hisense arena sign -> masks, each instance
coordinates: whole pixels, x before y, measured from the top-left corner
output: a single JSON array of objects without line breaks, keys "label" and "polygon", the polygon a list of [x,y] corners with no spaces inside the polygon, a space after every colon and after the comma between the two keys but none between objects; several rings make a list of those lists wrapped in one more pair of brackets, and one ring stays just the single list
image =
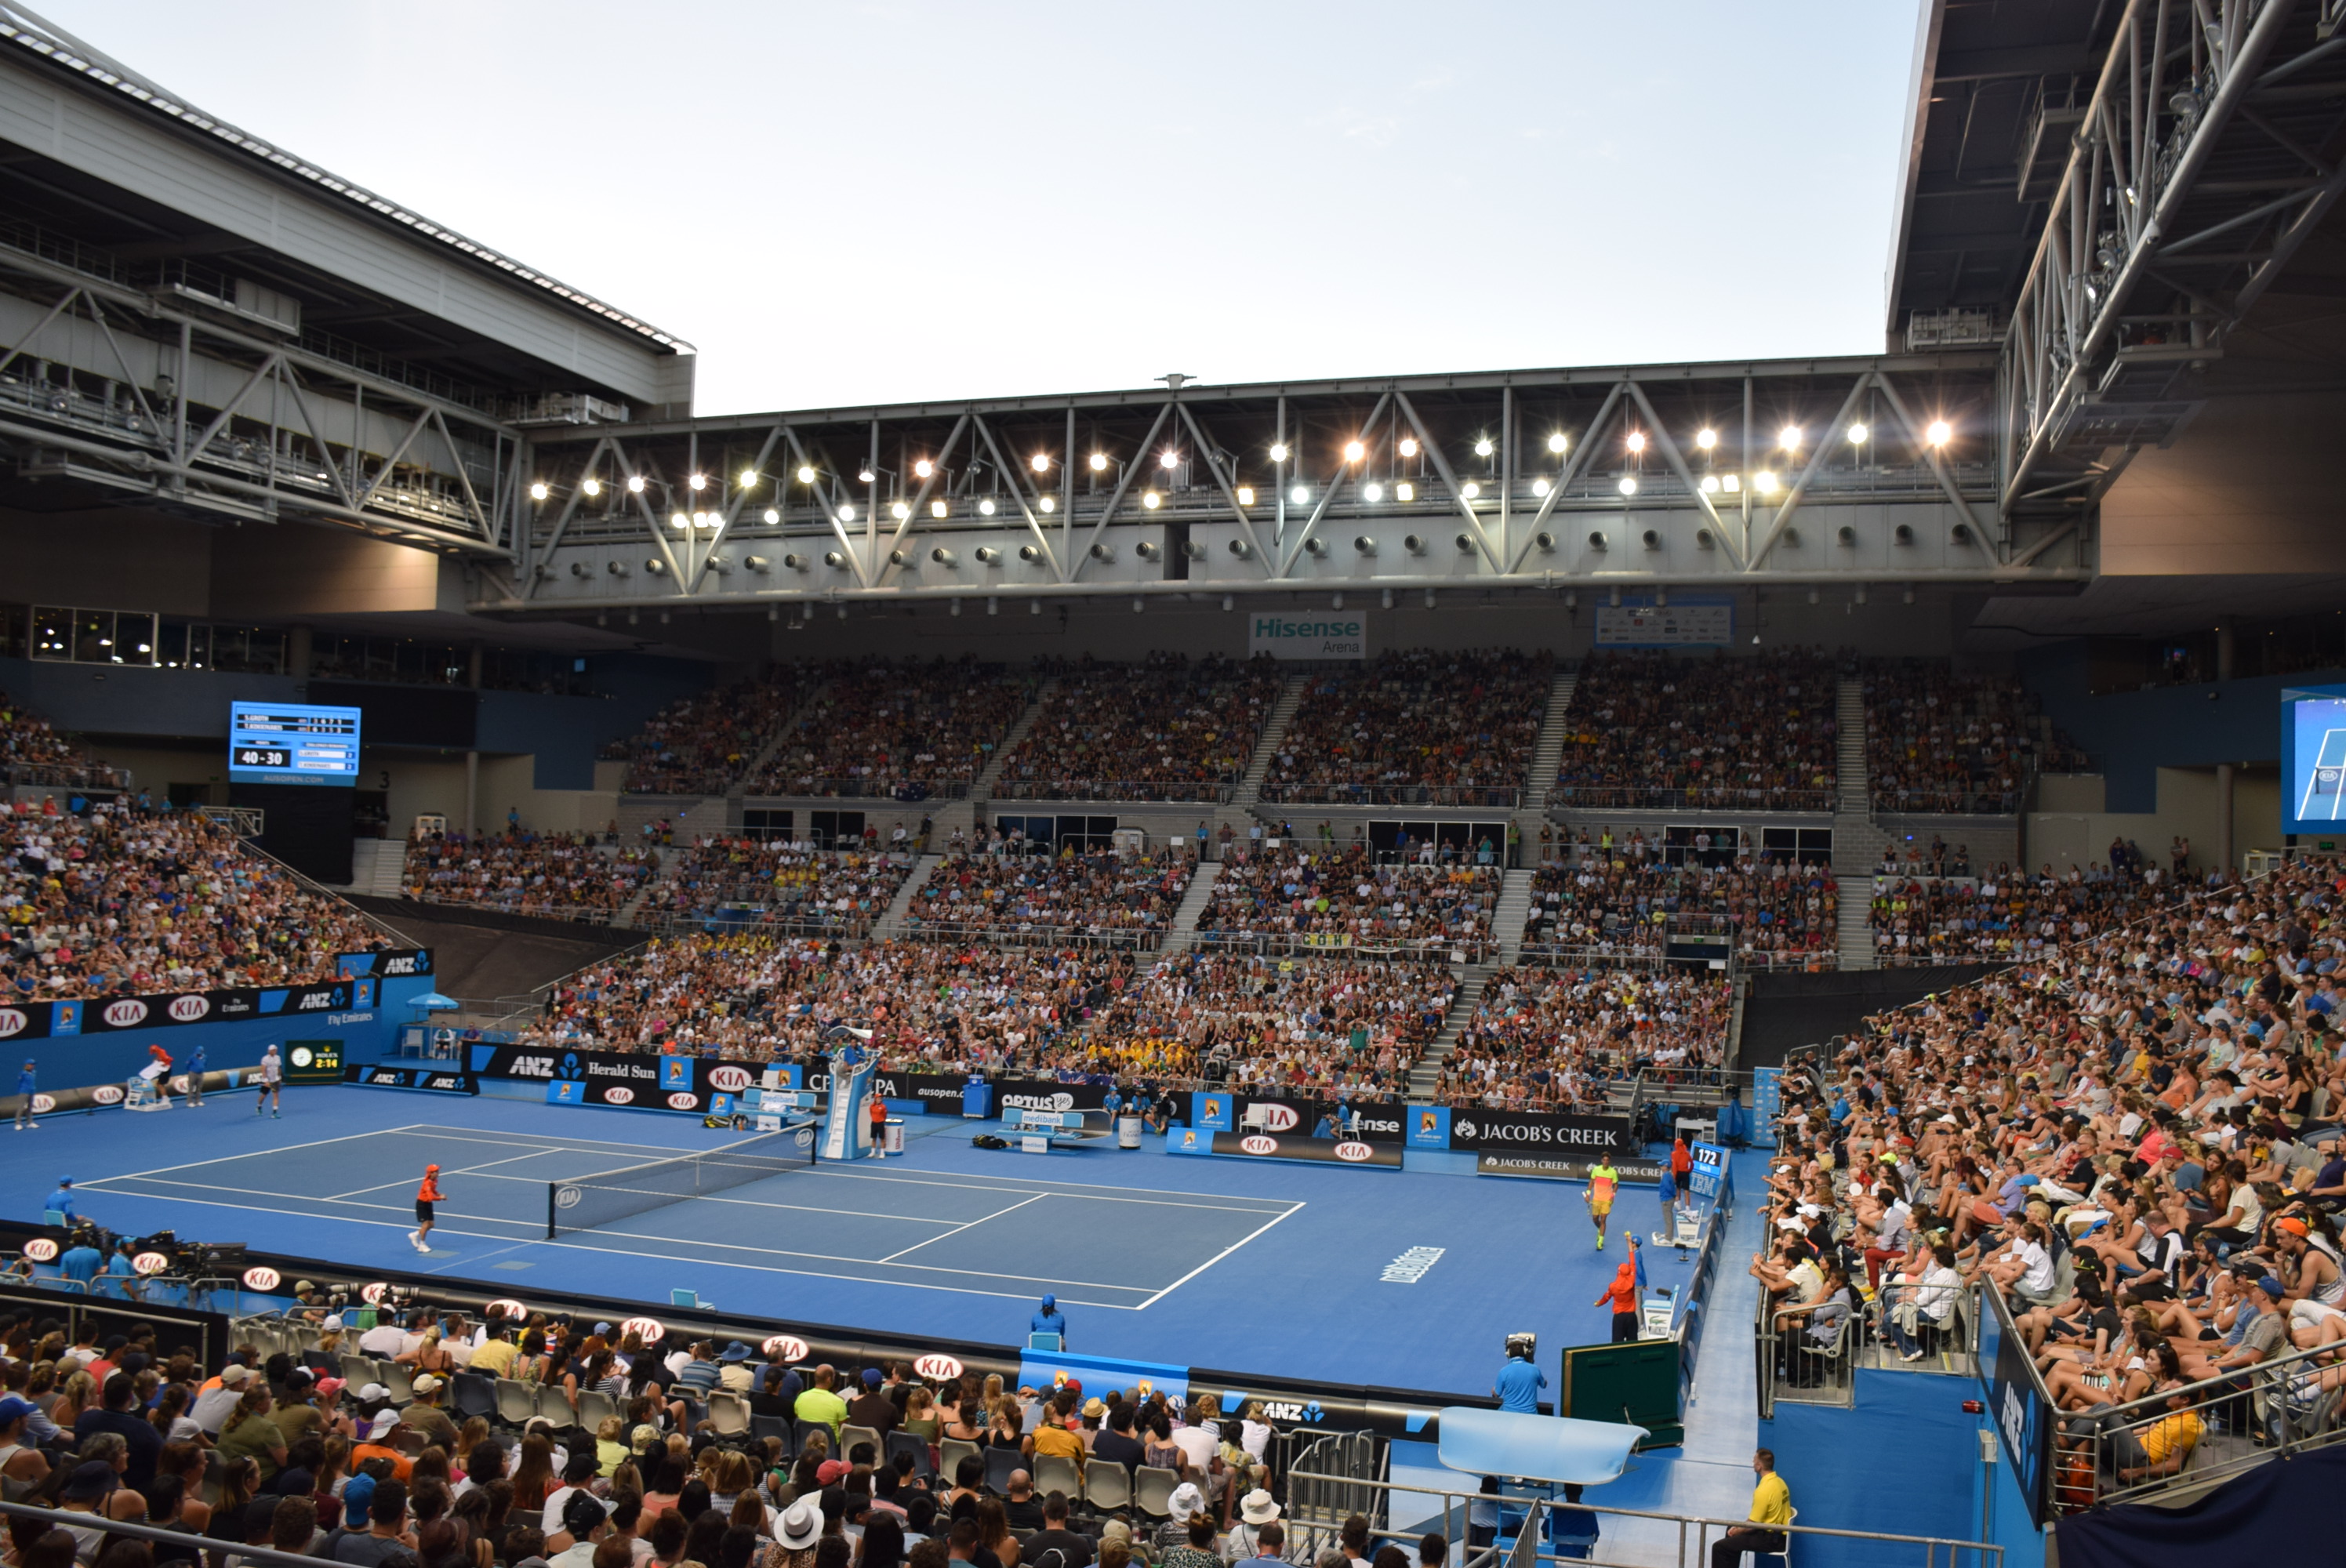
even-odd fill
[{"label": "hisense arena sign", "polygon": [[1366,616],[1360,614],[1304,613],[1288,615],[1260,613],[1250,615],[1250,655],[1292,660],[1361,660],[1369,657]]}]

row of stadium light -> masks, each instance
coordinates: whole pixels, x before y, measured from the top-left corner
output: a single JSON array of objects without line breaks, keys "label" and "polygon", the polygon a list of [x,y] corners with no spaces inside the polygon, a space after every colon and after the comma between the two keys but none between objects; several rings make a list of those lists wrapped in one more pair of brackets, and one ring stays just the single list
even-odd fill
[{"label": "row of stadium light", "polygon": [[[1698,483],[1704,494],[1739,494],[1741,475],[1705,473]],[[675,528],[715,527],[721,519],[718,512],[678,512],[670,516]],[[1805,444],[1805,432],[1799,425],[1787,425],[1779,433],[1778,448],[1796,456]],[[1623,449],[1633,463],[1641,462],[1648,443],[1645,433],[1632,428],[1624,437]],[[1934,419],[1925,430],[1925,443],[1936,452],[1953,438],[1948,422]],[[1750,484],[1757,494],[1772,496],[1782,485],[1774,470],[1753,473]],[[1345,443],[1341,453],[1346,466],[1361,465],[1369,455],[1365,443],[1356,439]],[[1376,479],[1362,480],[1359,494],[1370,504],[1382,502],[1386,486]],[[1718,432],[1707,426],[1697,433],[1693,444],[1707,457],[1718,447]],[[1843,433],[1851,447],[1863,448],[1872,434],[1863,423],[1854,423]],[[1179,448],[1168,445],[1158,455],[1160,470],[1178,471],[1184,460]],[[1405,479],[1393,482],[1392,498],[1404,504],[1416,500],[1416,484]],[[1313,497],[1310,483],[1298,480],[1288,493],[1292,504],[1308,505]],[[1284,468],[1293,453],[1284,442],[1272,443],[1267,453],[1274,467]],[[815,486],[823,475],[811,464],[801,464],[793,475],[801,485]],[[1569,437],[1559,430],[1547,436],[1546,450],[1560,457],[1569,451]],[[743,469],[736,478],[742,493],[755,490],[765,477],[754,469]],[[1106,453],[1094,451],[1086,461],[1093,473],[1103,473],[1116,463]],[[1047,453],[1035,453],[1029,461],[1035,473],[1048,474],[1056,461]],[[1405,460],[1418,456],[1421,444],[1412,436],[1396,443],[1396,453]],[[1638,476],[1632,471],[1620,475],[1617,486],[1625,497],[1637,494]],[[1240,507],[1254,506],[1258,495],[1253,485],[1237,485],[1233,491]],[[1490,459],[1496,452],[1495,443],[1488,435],[1477,438],[1473,449],[1477,457]],[[913,463],[913,475],[926,482],[935,474],[935,463],[923,457]],[[1162,505],[1163,494],[1150,487],[1139,497],[1142,508],[1154,511]],[[553,488],[544,480],[532,483],[528,492],[535,502],[548,501]],[[952,515],[951,502],[938,498],[930,503],[931,516],[942,520]],[[1468,479],[1459,485],[1459,495],[1471,502],[1482,494],[1481,484]],[[891,515],[902,522],[912,516],[912,504],[899,499],[890,505]],[[603,484],[591,475],[581,482],[580,492],[590,498],[602,494]],[[710,476],[694,473],[686,483],[695,494],[707,491]],[[1545,476],[1531,480],[1532,495],[1545,499],[1553,486]],[[994,516],[999,505],[990,495],[977,501],[979,515]],[[867,486],[878,482],[872,465],[860,466],[855,480]],[[852,524],[859,515],[853,503],[838,507],[838,521]],[[1037,509],[1046,514],[1056,512],[1056,499],[1046,493],[1037,497]],[[641,494],[647,481],[638,473],[624,481],[628,493]],[[768,507],[762,520],[772,525],[782,521],[779,508]]]}]

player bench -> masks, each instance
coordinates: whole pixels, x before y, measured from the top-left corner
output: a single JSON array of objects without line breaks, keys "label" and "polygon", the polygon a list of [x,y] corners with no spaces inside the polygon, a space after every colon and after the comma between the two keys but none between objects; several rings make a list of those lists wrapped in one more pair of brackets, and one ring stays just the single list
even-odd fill
[{"label": "player bench", "polygon": [[1112,1117],[1106,1110],[1044,1111],[1015,1106],[1004,1110],[1004,1131],[1022,1152],[1046,1154],[1056,1147],[1106,1146],[1113,1138]]}]

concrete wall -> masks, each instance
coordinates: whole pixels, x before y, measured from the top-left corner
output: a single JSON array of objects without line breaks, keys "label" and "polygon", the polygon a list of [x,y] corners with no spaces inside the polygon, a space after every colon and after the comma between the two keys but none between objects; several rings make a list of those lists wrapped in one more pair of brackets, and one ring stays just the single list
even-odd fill
[{"label": "concrete wall", "polygon": [[2101,568],[2106,574],[2202,575],[2346,570],[2346,534],[2339,530],[2334,435],[2346,413],[2346,394],[2296,392],[2267,397],[2230,396],[2212,400],[2171,449],[2142,451],[2101,504],[2097,535]]},{"label": "concrete wall", "polygon": [[[2050,863],[2057,871],[2097,862],[2106,866],[2113,837],[2127,839],[2164,867],[2172,840],[2178,834],[2190,840],[2192,867],[2204,870],[2214,863],[2219,839],[2218,799],[2214,768],[2157,768],[2154,809],[2145,812],[2115,812],[2091,809],[2039,810],[2027,816],[2026,833],[2031,866]],[[2277,768],[2263,766],[2240,769],[2235,776],[2232,828],[2235,861],[2249,850],[2280,848],[2280,779]]]}]

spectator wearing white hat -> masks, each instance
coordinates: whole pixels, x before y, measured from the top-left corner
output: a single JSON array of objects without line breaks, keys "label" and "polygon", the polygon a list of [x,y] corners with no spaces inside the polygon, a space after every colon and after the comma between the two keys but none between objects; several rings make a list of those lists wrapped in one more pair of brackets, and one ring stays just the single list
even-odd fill
[{"label": "spectator wearing white hat", "polygon": [[[1276,1559],[1281,1556],[1284,1544],[1284,1526],[1279,1523],[1281,1509],[1269,1492],[1259,1488],[1243,1495],[1239,1503],[1239,1522],[1225,1536],[1221,1555],[1226,1563],[1236,1564],[1260,1558]],[[1265,1539],[1264,1527],[1270,1527],[1275,1539]]]},{"label": "spectator wearing white hat", "polygon": [[190,1417],[207,1436],[217,1440],[228,1416],[239,1405],[252,1376],[250,1369],[239,1363],[231,1363],[222,1369],[218,1386],[199,1395],[189,1412]]},{"label": "spectator wearing white hat", "polygon": [[1175,1488],[1168,1502],[1168,1515],[1165,1523],[1158,1527],[1154,1542],[1161,1564],[1167,1554],[1189,1545],[1189,1525],[1193,1517],[1207,1517],[1207,1504],[1201,1489],[1194,1483],[1185,1481]]},{"label": "spectator wearing white hat", "polygon": [[415,1377],[412,1383],[416,1400],[399,1413],[403,1423],[423,1433],[430,1442],[454,1452],[458,1445],[459,1434],[455,1424],[441,1404],[445,1381],[436,1374],[425,1373]]}]

